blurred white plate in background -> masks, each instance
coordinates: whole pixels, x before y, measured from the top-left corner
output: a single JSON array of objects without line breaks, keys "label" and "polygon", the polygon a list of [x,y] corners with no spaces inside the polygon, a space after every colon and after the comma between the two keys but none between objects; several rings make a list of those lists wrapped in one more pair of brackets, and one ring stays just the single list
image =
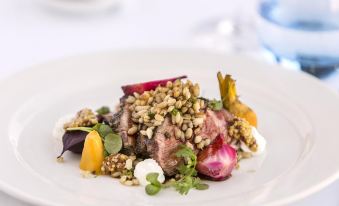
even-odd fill
[{"label": "blurred white plate in background", "polygon": [[117,8],[122,2],[122,0],[37,0],[38,2],[39,3],[50,8],[60,11],[69,12],[67,13],[83,14],[97,12],[105,10]]},{"label": "blurred white plate in background", "polygon": [[[336,153],[339,143],[338,135],[339,97],[312,77],[255,61],[241,56],[225,56],[202,52],[184,51],[122,51],[101,53],[68,58],[39,65],[18,74],[0,83],[0,112],[3,117],[0,121],[0,159],[2,166],[0,173],[0,186],[3,191],[25,201],[33,203],[51,205],[138,205],[142,206],[175,205],[195,206],[200,205],[210,206],[227,205],[274,205],[292,202],[318,191],[339,177],[339,157]],[[142,187],[124,187],[116,180],[105,176],[89,179],[82,178],[78,167],[79,156],[69,153],[64,156],[65,162],[61,164],[56,162],[56,156],[61,152],[61,144],[52,138],[52,128],[59,117],[76,111],[84,107],[96,108],[105,105],[114,106],[122,94],[119,87],[124,84],[163,78],[186,74],[194,81],[201,83],[202,96],[219,98],[216,74],[218,70],[232,74],[237,81],[241,98],[255,109],[259,117],[259,130],[268,140],[266,155],[242,161],[239,169],[233,173],[233,177],[224,182],[209,182],[211,189],[204,191],[192,191],[186,196],[182,196],[170,189],[162,191],[159,195],[152,197],[146,195]]]}]

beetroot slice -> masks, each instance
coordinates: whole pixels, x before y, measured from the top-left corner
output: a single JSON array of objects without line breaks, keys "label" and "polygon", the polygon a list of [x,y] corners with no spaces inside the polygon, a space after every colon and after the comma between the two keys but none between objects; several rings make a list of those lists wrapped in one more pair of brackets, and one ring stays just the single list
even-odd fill
[{"label": "beetroot slice", "polygon": [[188,77],[185,75],[183,76],[181,76],[173,78],[166,79],[140,83],[128,85],[125,85],[121,87],[125,95],[131,95],[135,92],[141,94],[146,91],[148,91],[156,89],[156,87],[161,86],[165,86],[168,81],[173,82],[178,79],[184,79]]},{"label": "beetroot slice", "polygon": [[198,155],[198,160],[197,169],[199,173],[202,177],[207,179],[216,181],[220,181],[228,179],[231,175],[232,170],[235,168],[237,161],[237,154],[235,150],[229,145],[225,143],[223,135],[219,135],[214,141],[214,142],[201,151]]}]

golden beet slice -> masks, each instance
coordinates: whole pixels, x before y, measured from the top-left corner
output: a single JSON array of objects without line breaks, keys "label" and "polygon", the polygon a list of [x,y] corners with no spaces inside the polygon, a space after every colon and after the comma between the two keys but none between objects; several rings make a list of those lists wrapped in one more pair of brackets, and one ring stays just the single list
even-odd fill
[{"label": "golden beet slice", "polygon": [[94,130],[87,134],[85,141],[80,163],[80,169],[85,170],[83,171],[95,172],[97,175],[100,174],[101,168],[102,163],[104,159],[104,146],[102,142],[101,138],[98,132]]}]

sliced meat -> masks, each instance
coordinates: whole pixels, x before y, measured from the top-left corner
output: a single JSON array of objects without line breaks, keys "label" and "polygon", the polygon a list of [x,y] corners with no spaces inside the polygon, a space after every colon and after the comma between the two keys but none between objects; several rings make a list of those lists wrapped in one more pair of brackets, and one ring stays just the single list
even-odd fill
[{"label": "sliced meat", "polygon": [[220,134],[223,134],[226,142],[228,139],[227,126],[228,122],[232,120],[233,119],[233,115],[227,111],[223,109],[219,111],[213,111],[207,108],[206,112],[206,116],[200,132],[199,135],[203,137],[204,138],[208,138],[213,142],[216,137]]},{"label": "sliced meat", "polygon": [[[175,174],[178,166],[181,161],[174,155],[178,149],[179,145],[185,144],[179,140],[175,139],[175,130],[176,126],[172,124],[169,117],[166,117],[164,123],[158,127],[155,134],[151,140],[145,137],[138,137],[137,143],[136,147],[138,152],[137,154],[142,154],[155,159],[162,168],[167,176],[171,176]],[[222,134],[226,137],[225,141],[227,141],[227,122],[231,120],[233,116],[225,110],[217,111],[207,110],[205,120],[201,130],[200,135],[206,138],[210,138],[212,143],[218,135]],[[198,152],[191,142],[187,143],[192,146],[196,153]]]},{"label": "sliced meat", "polygon": [[129,109],[129,104],[124,103],[121,109],[119,116],[120,114],[120,120],[117,129],[117,131],[120,135],[122,139],[123,143],[123,152],[127,154],[129,154],[134,153],[135,147],[135,137],[130,135],[128,135],[127,131],[132,125],[131,112]]},{"label": "sliced meat", "polygon": [[149,158],[150,155],[149,154],[147,151],[147,145],[149,140],[146,136],[140,135],[139,135],[136,140],[135,151],[135,153],[139,156],[143,157],[144,158]]},{"label": "sliced meat", "polygon": [[174,132],[176,127],[171,122],[169,117],[166,117],[162,125],[158,127],[155,134],[152,139],[147,142],[147,152],[151,158],[155,159],[162,168],[167,176],[171,176],[176,173],[176,169],[180,161],[180,159],[176,157],[175,153],[178,149],[179,145],[183,144],[181,141],[176,139]]}]

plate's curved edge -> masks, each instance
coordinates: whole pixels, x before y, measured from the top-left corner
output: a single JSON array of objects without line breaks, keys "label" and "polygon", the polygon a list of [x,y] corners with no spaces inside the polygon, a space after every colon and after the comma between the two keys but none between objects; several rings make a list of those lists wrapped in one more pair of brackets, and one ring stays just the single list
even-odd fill
[{"label": "plate's curved edge", "polygon": [[[41,69],[44,65],[49,64],[60,61],[71,59],[75,57],[78,58],[83,58],[87,56],[118,53],[120,54],[123,52],[127,53],[148,52],[152,53],[156,52],[160,52],[167,53],[168,50],[152,50],[154,49],[147,50],[141,49],[139,50],[128,50],[104,51],[71,56],[67,57],[60,58],[30,67],[26,70],[13,74],[9,76],[4,79],[0,80],[0,87],[4,84],[19,75],[23,75],[32,71]],[[302,199],[319,191],[332,183],[339,178],[339,170],[337,172],[325,179],[317,185],[287,198],[285,198],[265,204],[266,205],[279,205],[288,204]],[[24,202],[41,205],[47,205],[60,206],[60,204],[52,204],[44,199],[39,198],[28,195],[23,192],[0,180],[0,190],[9,195],[13,197],[24,201]],[[324,85],[319,80],[312,76],[305,74],[300,73],[296,73],[296,75],[300,75],[306,77],[318,86],[326,89],[331,92],[339,98],[339,94],[335,90]],[[180,50],[174,49],[169,51],[175,53],[188,53],[192,52],[196,54],[206,54],[221,55],[217,53],[213,53],[205,51],[187,50]],[[228,55],[232,57],[241,58],[239,55]],[[274,67],[278,67],[280,66],[272,65]],[[255,59],[251,60],[259,62]],[[294,72],[292,71],[285,71],[288,72]]]}]

